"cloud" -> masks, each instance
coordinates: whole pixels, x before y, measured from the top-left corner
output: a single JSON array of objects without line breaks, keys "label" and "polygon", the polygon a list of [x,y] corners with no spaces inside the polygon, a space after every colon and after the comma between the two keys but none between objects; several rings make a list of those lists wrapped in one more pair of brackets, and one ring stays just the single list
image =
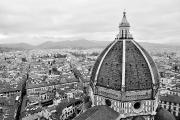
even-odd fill
[{"label": "cloud", "polygon": [[[178,42],[178,39],[174,39],[180,37],[179,30],[180,32],[180,23],[179,25],[180,17],[180,10],[179,6],[180,2],[179,0],[160,0],[156,1],[148,0],[125,0],[127,1],[119,0],[54,0],[0,0],[0,38],[0,43],[5,42],[25,42],[37,44],[44,42],[43,36],[48,36],[49,38],[66,37],[73,37],[89,39],[94,40],[114,40],[115,35],[118,33],[118,25],[121,20],[123,10],[126,9],[127,13],[127,17],[132,27],[131,27],[134,38],[140,41],[156,42],[160,42],[162,43],[174,40],[174,42]],[[37,37],[43,37],[38,41],[33,39]],[[7,37],[1,37],[3,35]],[[58,40],[57,38],[52,40]]]}]

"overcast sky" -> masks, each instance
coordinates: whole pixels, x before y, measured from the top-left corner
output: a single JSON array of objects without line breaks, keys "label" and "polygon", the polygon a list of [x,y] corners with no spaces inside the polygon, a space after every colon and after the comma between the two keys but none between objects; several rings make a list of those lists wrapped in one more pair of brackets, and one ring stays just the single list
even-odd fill
[{"label": "overcast sky", "polygon": [[118,32],[118,25],[121,21],[122,17],[122,12],[126,9],[127,14],[127,18],[130,23],[131,27],[131,32],[136,41],[150,42],[163,43],[180,43],[180,0],[0,0],[0,43],[13,43],[22,42],[34,44],[39,44],[46,41],[55,41],[67,39],[77,39],[100,40],[110,41],[114,40],[115,36]]}]

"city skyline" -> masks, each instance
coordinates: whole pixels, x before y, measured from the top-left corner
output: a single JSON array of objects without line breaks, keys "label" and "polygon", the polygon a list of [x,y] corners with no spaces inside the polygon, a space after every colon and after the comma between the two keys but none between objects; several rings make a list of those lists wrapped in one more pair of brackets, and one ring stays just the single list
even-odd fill
[{"label": "city skyline", "polygon": [[[178,21],[179,15],[177,7],[178,1],[172,3],[168,0],[153,2],[149,0],[128,2],[114,0],[110,2],[106,0],[102,1],[78,0],[75,2],[72,0],[29,0],[25,1],[21,0],[5,1],[0,1],[0,89],[0,119],[7,120],[39,120],[43,119],[48,120],[180,120],[180,46],[178,30],[179,26]],[[126,8],[119,11],[122,7]]]},{"label": "city skyline", "polygon": [[134,38],[139,42],[166,43],[180,43],[178,39],[180,36],[178,33],[180,30],[180,26],[178,22],[180,19],[179,6],[178,8],[179,1],[177,0],[169,1],[171,0],[165,0],[153,1],[147,0],[123,1],[115,0],[111,1],[105,0],[94,1],[84,0],[75,0],[77,1],[69,0],[30,0],[32,1],[17,0],[9,1],[11,0],[1,1],[0,2],[0,44],[5,43],[18,43],[22,42],[31,44],[36,45],[48,41],[55,41],[70,40],[83,39],[99,41],[112,41],[118,33],[118,25],[121,21],[122,12],[125,10],[127,13],[127,17],[131,25],[131,32]]}]

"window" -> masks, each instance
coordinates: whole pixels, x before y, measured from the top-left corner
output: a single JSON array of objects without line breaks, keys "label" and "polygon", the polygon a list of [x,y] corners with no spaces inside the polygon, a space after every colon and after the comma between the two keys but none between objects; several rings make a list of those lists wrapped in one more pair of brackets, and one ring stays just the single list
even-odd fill
[{"label": "window", "polygon": [[119,66],[119,64],[116,64],[117,69]]},{"label": "window", "polygon": [[133,65],[129,64],[130,67]]},{"label": "window", "polygon": [[141,103],[140,102],[136,102],[134,105],[135,110],[136,109],[139,109],[141,107]]},{"label": "window", "polygon": [[3,109],[1,107],[0,111],[1,115],[3,113]]},{"label": "window", "polygon": [[108,98],[107,100],[106,98],[105,103],[107,106],[111,106],[111,102]]}]

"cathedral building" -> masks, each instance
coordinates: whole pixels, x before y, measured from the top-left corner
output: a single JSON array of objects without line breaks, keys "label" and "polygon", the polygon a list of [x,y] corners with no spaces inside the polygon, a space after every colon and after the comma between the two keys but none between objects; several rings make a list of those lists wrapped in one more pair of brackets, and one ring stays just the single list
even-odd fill
[{"label": "cathedral building", "polygon": [[[107,46],[102,52],[95,62],[94,67],[92,71],[90,85],[90,95],[92,102],[92,107],[82,114],[75,118],[75,120],[157,120],[174,120],[173,114],[172,116],[170,113],[168,119],[164,118],[162,110],[161,109],[161,113],[157,114],[160,110],[158,109],[159,97],[159,82],[160,80],[158,71],[155,64],[153,60],[146,50],[142,47],[135,41],[130,33],[130,25],[126,18],[126,12],[124,11],[122,20],[119,26],[119,32],[114,41]],[[102,106],[106,106],[106,110],[112,111],[111,112],[107,112],[103,114],[99,113],[97,114],[98,106],[102,108]],[[114,118],[111,113],[113,112],[119,114]],[[104,112],[104,110],[98,109]],[[94,110],[92,109],[96,109],[95,113]],[[102,115],[104,116],[99,116],[97,115]]]}]

